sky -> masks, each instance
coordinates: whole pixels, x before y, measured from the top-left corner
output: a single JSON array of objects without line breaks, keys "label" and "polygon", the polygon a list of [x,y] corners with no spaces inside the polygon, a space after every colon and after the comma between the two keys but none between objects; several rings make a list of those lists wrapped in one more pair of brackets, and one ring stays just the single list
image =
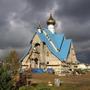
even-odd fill
[{"label": "sky", "polygon": [[56,21],[56,32],[60,33],[64,33],[66,38],[71,38],[73,41],[75,49],[77,55],[77,59],[81,62],[90,63],[90,0],[0,0],[0,58],[12,49],[13,49],[17,50],[22,56],[30,44],[29,43],[33,36],[36,30],[37,25],[41,23],[42,27],[46,26],[46,22],[48,18],[50,13],[52,13],[53,16]]}]

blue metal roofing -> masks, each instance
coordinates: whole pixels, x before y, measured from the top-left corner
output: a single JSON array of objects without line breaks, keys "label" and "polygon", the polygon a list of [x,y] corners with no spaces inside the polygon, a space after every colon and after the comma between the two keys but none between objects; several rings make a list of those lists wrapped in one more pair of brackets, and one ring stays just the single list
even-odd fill
[{"label": "blue metal roofing", "polygon": [[63,33],[61,34],[55,34],[57,33],[53,34],[47,29],[43,29],[49,36],[50,38],[58,49],[60,49],[63,41],[64,39],[64,34]]},{"label": "blue metal roofing", "polygon": [[[56,34],[58,33],[53,34],[47,29],[42,29],[47,33],[48,37],[48,39],[46,35],[45,37],[45,35],[42,31],[42,33],[40,33],[37,31],[34,36],[35,36],[37,33],[42,42],[45,42],[48,48],[51,52],[52,54],[56,56],[59,60],[63,61],[67,59],[68,56],[70,51],[71,43],[72,42],[71,39],[65,39],[64,34]],[[55,48],[51,45],[50,41],[52,41],[57,50],[56,52]],[[29,51],[28,52],[27,51],[24,57],[21,58],[23,59],[20,59],[20,62],[22,62],[22,61],[26,55],[27,55]],[[30,51],[31,47],[29,47],[29,49]],[[33,38],[34,38],[34,37],[33,36]]]},{"label": "blue metal roofing", "polygon": [[[57,33],[53,34],[48,30],[46,28],[45,31],[48,35],[48,36],[50,39],[47,38],[47,35],[46,37],[44,33],[41,33],[37,32],[37,33],[40,38],[42,42],[45,42],[48,48],[51,52],[52,54],[53,52],[53,56],[54,54],[59,60],[63,61],[67,59],[69,51],[70,51],[71,41],[71,39],[64,39],[64,34],[55,34]],[[57,49],[57,51],[54,49],[49,40],[51,40]],[[58,51],[58,49],[59,49],[59,50]]]},{"label": "blue metal roofing", "polygon": [[64,34],[53,34],[55,35],[51,34],[50,33],[50,37],[53,42],[58,49],[61,49],[61,46],[63,42],[64,38]]},{"label": "blue metal roofing", "polygon": [[60,57],[62,60],[66,60],[68,56],[68,54],[70,51],[69,52],[71,44],[71,39],[66,40],[66,38],[63,42],[60,52]]}]

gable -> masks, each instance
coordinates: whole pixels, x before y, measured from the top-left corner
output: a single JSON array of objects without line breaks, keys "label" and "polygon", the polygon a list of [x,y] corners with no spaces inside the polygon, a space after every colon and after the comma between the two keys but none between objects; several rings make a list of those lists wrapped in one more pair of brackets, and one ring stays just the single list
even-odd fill
[{"label": "gable", "polygon": [[[71,46],[71,41],[72,43],[71,39],[65,39],[64,34],[59,34],[55,33],[55,34],[50,33],[47,29],[45,29],[41,32],[43,33],[40,33],[37,31],[32,39],[32,44],[31,48],[33,48],[36,43],[45,42],[45,43],[47,46],[50,52],[60,60],[63,61],[67,60],[67,59],[69,55]],[[29,50],[28,53],[30,50],[29,48]]]},{"label": "gable", "polygon": [[67,62],[76,63],[78,63],[78,61],[76,57],[75,49],[72,43],[71,45],[70,52],[68,57]]},{"label": "gable", "polygon": [[41,41],[38,35],[36,33],[35,35],[32,39],[32,45],[36,43],[40,43]]}]

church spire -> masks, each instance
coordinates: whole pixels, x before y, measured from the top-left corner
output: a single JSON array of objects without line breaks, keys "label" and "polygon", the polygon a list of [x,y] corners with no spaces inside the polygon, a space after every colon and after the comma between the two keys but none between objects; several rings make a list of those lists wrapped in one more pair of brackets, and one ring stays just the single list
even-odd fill
[{"label": "church spire", "polygon": [[53,34],[55,33],[55,29],[54,29],[56,22],[52,16],[52,14],[50,14],[50,16],[48,20],[47,21],[48,30]]},{"label": "church spire", "polygon": [[51,25],[49,24],[55,25],[56,23],[56,22],[52,16],[52,14],[50,14],[50,16],[47,22],[47,25]]}]

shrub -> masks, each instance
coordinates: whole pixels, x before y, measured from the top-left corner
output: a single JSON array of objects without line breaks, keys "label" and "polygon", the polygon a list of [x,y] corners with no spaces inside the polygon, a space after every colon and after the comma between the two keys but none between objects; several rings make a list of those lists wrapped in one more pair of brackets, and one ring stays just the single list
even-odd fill
[{"label": "shrub", "polygon": [[12,90],[13,85],[10,74],[5,67],[1,67],[0,70],[0,90]]}]

